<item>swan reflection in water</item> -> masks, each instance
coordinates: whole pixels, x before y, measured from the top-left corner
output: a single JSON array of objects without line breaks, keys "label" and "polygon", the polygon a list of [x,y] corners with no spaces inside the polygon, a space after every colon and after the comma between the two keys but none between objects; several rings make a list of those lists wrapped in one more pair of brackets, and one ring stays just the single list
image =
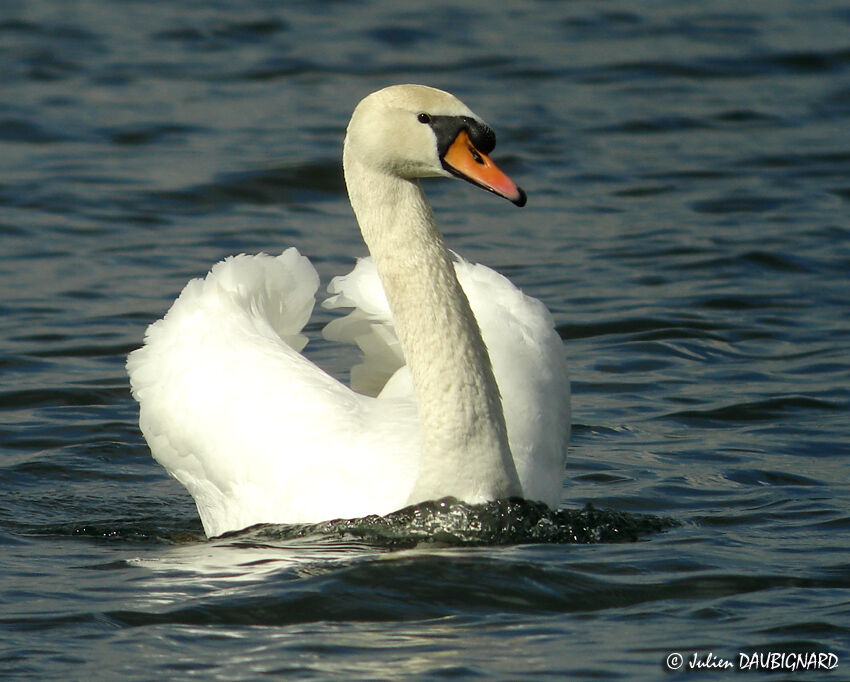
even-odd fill
[{"label": "swan reflection in water", "polygon": [[[499,558],[523,551],[522,546],[540,547],[549,544],[599,544],[630,543],[677,526],[678,522],[670,518],[593,508],[552,510],[542,503],[533,503],[517,498],[472,505],[450,498],[412,505],[384,516],[375,515],[354,519],[339,519],[313,524],[276,525],[262,524],[207,540],[196,533],[163,531],[145,536],[168,544],[153,559],[149,556],[132,560],[133,564],[150,568],[156,573],[176,571],[179,580],[200,581],[205,584],[210,580],[237,581],[253,580],[282,571],[294,570],[298,575],[314,575],[366,560],[437,556],[467,557],[479,550],[487,554],[497,549]],[[90,528],[89,534],[98,535],[97,528]]]}]

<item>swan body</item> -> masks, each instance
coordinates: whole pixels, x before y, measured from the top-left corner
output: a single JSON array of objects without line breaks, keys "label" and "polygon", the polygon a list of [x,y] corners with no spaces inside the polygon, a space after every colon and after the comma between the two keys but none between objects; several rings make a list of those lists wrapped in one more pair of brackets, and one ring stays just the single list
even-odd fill
[{"label": "swan body", "polygon": [[258,523],[299,523],[388,513],[409,504],[450,495],[474,503],[517,495],[556,506],[560,498],[566,442],[569,436],[569,385],[562,344],[546,308],[490,269],[459,259],[446,248],[417,178],[432,176],[458,176],[521,205],[526,195],[486,156],[496,144],[494,134],[472,111],[448,93],[422,86],[388,87],[365,98],[354,111],[344,143],[343,163],[350,200],[371,256],[360,260],[352,272],[332,281],[326,307],[352,310],[325,327],[325,337],[359,346],[363,359],[352,370],[350,388],[326,373],[300,354],[307,341],[301,332],[313,309],[319,279],[310,262],[291,247],[280,255],[235,256],[215,265],[206,277],[189,282],[164,318],[148,327],[144,346],[130,354],[127,365],[133,394],[140,404],[140,425],[155,459],[193,494],[206,534],[212,536]]}]

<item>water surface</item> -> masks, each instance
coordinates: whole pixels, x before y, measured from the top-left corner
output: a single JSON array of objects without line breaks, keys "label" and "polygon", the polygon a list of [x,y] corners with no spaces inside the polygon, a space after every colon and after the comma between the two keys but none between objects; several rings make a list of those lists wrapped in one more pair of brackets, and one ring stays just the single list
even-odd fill
[{"label": "water surface", "polygon": [[[670,652],[713,654],[738,661],[738,652],[835,652],[840,670],[806,675],[839,680],[850,661],[848,433],[850,318],[850,12],[842,2],[533,2],[332,3],[12,0],[0,8],[0,539],[0,666],[11,679],[254,679],[268,675],[318,679],[657,679]],[[422,82],[453,91],[494,126],[500,142],[493,156],[530,194],[522,211],[462,183],[428,182],[428,191],[451,248],[498,269],[550,307],[562,334],[573,377],[573,433],[561,507],[669,517],[680,524],[626,543],[421,544],[399,547],[356,532],[252,532],[206,541],[189,495],[154,463],[139,432],[123,364],[149,323],[162,315],[185,282],[228,254],[300,248],[327,281],[365,253],[345,197],[339,165],[342,135],[353,104],[373,89],[395,82]],[[320,308],[310,325],[312,358],[341,377],[352,358],[317,334],[330,315]],[[686,666],[670,679],[690,679]]]}]

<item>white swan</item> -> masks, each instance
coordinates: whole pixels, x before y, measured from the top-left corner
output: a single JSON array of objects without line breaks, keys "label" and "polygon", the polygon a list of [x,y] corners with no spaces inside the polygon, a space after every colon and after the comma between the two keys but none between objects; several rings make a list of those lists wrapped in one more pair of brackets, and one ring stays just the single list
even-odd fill
[{"label": "white swan", "polygon": [[523,206],[526,195],[485,156],[496,146],[493,131],[453,95],[425,86],[400,85],[374,92],[357,105],[347,129],[343,159],[348,194],[371,257],[360,261],[352,272],[331,282],[328,307],[355,309],[326,327],[327,337],[358,344],[365,357],[352,371],[352,389],[325,373],[299,353],[307,341],[300,333],[313,308],[319,278],[307,259],[291,248],[279,256],[235,256],[215,265],[205,279],[190,281],[164,318],[148,327],[144,346],[130,354],[127,363],[133,394],[140,404],[140,425],[155,459],[192,493],[208,537],[260,523],[294,523],[385,514],[412,503],[448,496],[476,503],[507,496],[521,496],[556,506],[560,499],[566,443],[569,436],[569,386],[562,345],[546,308],[490,269],[460,260],[447,251],[417,177],[458,176]]}]

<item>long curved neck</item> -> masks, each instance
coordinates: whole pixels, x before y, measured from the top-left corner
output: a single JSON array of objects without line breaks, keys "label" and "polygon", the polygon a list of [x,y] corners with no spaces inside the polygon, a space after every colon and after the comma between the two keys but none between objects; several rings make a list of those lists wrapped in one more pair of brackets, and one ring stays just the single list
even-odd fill
[{"label": "long curved neck", "polygon": [[420,419],[422,448],[419,475],[409,503],[452,495],[472,503],[523,494],[509,447],[501,401],[487,350],[468,301],[462,289],[427,200],[418,183],[371,169],[344,155],[344,167],[349,196],[366,243],[374,259],[392,312],[395,327],[412,377]]}]

